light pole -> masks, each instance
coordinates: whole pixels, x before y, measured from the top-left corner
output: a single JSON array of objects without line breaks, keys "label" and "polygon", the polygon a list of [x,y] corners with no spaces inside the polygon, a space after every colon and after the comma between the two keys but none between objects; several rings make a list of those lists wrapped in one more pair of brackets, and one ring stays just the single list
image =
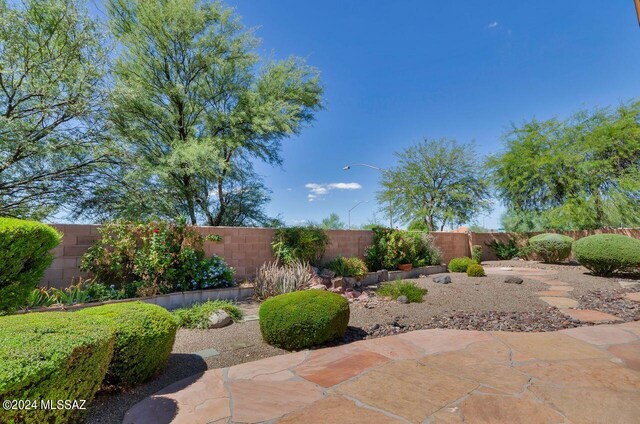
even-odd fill
[{"label": "light pole", "polygon": [[637,15],[639,24],[640,24],[640,0],[635,0],[635,3]]},{"label": "light pole", "polygon": [[368,201],[360,201],[350,209],[349,208],[348,215],[348,228],[350,231],[351,227],[351,221],[350,219],[351,211],[361,204],[366,203],[368,203]]},{"label": "light pole", "polygon": [[[358,164],[353,164],[344,166],[343,169],[344,171],[350,170],[352,166],[361,166],[370,168],[376,170],[380,172],[384,172],[386,170],[385,169],[371,165],[362,163],[356,163]],[[393,228],[393,224],[392,205],[391,200],[389,200],[389,210],[390,228]]]}]

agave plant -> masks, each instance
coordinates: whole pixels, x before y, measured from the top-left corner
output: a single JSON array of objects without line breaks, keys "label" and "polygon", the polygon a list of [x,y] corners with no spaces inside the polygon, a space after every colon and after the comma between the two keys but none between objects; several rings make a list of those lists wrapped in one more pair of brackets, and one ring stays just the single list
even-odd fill
[{"label": "agave plant", "polygon": [[306,289],[309,285],[311,277],[309,264],[306,262],[293,261],[292,263],[282,266],[278,262],[266,263],[261,266],[258,271],[254,283],[254,291],[257,297],[262,299],[281,294]]}]

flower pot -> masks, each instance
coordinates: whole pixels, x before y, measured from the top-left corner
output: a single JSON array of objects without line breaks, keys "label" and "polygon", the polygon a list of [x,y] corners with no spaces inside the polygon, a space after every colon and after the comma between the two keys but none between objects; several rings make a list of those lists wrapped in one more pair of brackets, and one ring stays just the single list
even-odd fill
[{"label": "flower pot", "polygon": [[406,264],[402,264],[398,265],[398,269],[402,271],[410,271],[412,268],[412,264],[410,263]]}]

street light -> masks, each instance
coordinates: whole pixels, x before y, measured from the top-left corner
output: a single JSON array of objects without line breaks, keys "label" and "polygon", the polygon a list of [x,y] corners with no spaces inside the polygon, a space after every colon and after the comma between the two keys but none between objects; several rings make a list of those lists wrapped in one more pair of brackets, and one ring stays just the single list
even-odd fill
[{"label": "street light", "polygon": [[366,203],[368,203],[368,201],[360,201],[348,211],[348,228],[350,231],[351,227],[351,218],[350,220],[351,211],[361,204]]},{"label": "street light", "polygon": [[[356,163],[358,164],[353,164],[344,166],[343,169],[345,171],[350,170],[352,166],[361,166],[366,167],[382,172],[386,171],[382,168],[367,164],[361,163]],[[391,200],[389,200],[389,210],[390,228],[393,228],[393,224],[392,205]]]}]

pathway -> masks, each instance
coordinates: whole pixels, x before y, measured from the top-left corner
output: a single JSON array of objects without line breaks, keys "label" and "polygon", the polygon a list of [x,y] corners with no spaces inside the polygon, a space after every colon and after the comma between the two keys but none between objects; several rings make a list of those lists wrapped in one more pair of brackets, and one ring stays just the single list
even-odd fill
[{"label": "pathway", "polygon": [[423,330],[389,337],[367,340],[331,348],[293,353],[221,369],[210,370],[174,384],[137,404],[128,411],[123,423],[258,423],[418,423],[443,424],[466,423],[637,423],[640,416],[640,321],[621,324],[583,327],[548,333],[519,333],[446,330]]}]

